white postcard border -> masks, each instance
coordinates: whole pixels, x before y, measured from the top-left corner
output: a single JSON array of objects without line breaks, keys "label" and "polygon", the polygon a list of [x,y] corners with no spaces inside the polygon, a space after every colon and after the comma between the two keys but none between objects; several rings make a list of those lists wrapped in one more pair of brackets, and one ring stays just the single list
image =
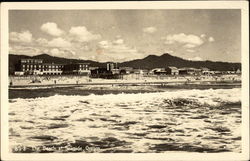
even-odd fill
[{"label": "white postcard border", "polygon": [[[136,1],[134,2],[22,2],[2,3],[1,6],[1,158],[4,160],[75,160],[248,160],[249,158],[249,83],[248,85],[249,77],[249,27],[248,14],[249,16],[248,2],[244,1],[175,1],[167,2],[157,1],[151,2],[153,1],[142,2]],[[172,152],[161,154],[150,153],[144,154],[95,154],[52,154],[53,153],[45,154],[16,154],[8,152],[8,77],[8,10],[16,10],[14,9],[27,10],[52,10],[56,9],[60,10],[65,9],[65,10],[88,9],[241,9],[242,13],[241,16],[241,26],[242,32],[241,36],[242,52],[242,123],[242,153],[220,153],[216,154],[186,153],[170,153]]]}]

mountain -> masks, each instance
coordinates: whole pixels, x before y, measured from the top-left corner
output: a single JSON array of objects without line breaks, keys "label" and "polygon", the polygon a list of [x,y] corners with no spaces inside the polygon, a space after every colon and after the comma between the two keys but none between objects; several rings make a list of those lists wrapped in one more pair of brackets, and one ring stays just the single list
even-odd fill
[{"label": "mountain", "polygon": [[232,70],[241,69],[241,63],[218,62],[208,61],[193,61],[187,60],[174,56],[171,55],[167,53],[164,54],[160,56],[152,55],[150,55],[142,59],[138,59],[121,63],[119,66],[127,66],[135,68],[143,68],[150,69],[159,67],[160,68],[164,68],[168,66],[174,66],[178,68],[187,67],[200,68],[205,67],[210,69],[211,70],[225,71]]},{"label": "mountain", "polygon": [[[208,61],[194,61],[186,60],[166,53],[160,56],[152,55],[150,55],[142,59],[137,59],[135,60],[118,63],[118,66],[125,67],[129,67],[145,69],[160,68],[164,68],[168,66],[174,66],[178,68],[185,67],[191,67],[198,68],[205,67],[210,69],[211,70],[225,71],[232,70],[241,69],[241,63],[218,62]],[[51,62],[63,64],[74,63],[89,63],[91,67],[92,66],[102,67],[106,67],[106,63],[102,63],[94,61],[89,60],[71,59],[59,57],[54,57],[47,54],[43,54],[35,56],[31,57],[33,56],[19,55],[9,54],[9,74],[13,74],[15,70],[15,66],[18,62],[20,59],[27,58],[43,59],[43,62],[48,63],[53,63]]]},{"label": "mountain", "polygon": [[35,56],[31,57],[33,58],[38,59],[43,59],[43,62],[46,63],[57,63],[61,64],[76,63],[89,63],[93,66],[106,66],[106,64],[93,61],[89,60],[74,59],[70,59],[66,58],[58,57],[51,56],[47,54],[43,54]]}]

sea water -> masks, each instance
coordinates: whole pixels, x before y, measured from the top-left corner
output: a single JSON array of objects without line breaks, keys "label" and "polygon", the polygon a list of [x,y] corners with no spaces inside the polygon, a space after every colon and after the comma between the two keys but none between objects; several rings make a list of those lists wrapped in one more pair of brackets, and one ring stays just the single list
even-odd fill
[{"label": "sea water", "polygon": [[123,93],[98,95],[93,94],[87,95],[62,95],[58,94],[53,96],[33,98],[19,98],[9,99],[9,140],[11,152],[90,152],[113,153],[146,153],[179,152],[208,152],[212,153],[223,152],[241,152],[241,88],[232,88],[234,89],[178,90],[161,92],[128,94]]}]

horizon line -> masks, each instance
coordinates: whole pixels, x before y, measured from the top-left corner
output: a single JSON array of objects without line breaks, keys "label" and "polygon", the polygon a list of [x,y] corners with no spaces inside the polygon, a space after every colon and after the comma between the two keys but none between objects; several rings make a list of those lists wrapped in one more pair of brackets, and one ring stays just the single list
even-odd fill
[{"label": "horizon line", "polygon": [[118,63],[123,63],[132,61],[137,60],[141,60],[146,58],[147,57],[152,55],[153,56],[160,57],[166,54],[170,55],[170,56],[179,58],[187,61],[198,62],[204,62],[208,61],[213,62],[231,63],[238,63],[242,64],[242,62],[234,62],[224,61],[208,60],[189,60],[181,57],[175,56],[169,53],[163,53],[160,55],[150,54],[144,57],[145,58],[138,59],[134,59],[126,61],[119,62],[113,61],[108,61],[102,62],[94,60],[86,59],[69,58],[57,56],[53,56],[47,53],[42,53],[35,55],[32,56],[23,54],[19,55],[21,54],[15,54],[9,53],[9,55],[25,56],[32,57],[43,55],[47,55],[53,57],[59,58],[70,59],[78,60],[87,61],[91,61],[101,63],[111,63],[109,62]]}]

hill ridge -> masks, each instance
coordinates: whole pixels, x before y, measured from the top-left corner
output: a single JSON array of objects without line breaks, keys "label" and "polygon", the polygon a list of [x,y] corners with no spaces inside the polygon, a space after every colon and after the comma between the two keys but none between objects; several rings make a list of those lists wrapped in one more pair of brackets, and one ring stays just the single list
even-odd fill
[{"label": "hill ridge", "polygon": [[[118,66],[123,67],[129,67],[145,69],[162,68],[164,68],[168,66],[174,66],[178,68],[187,67],[199,68],[204,67],[208,68],[212,70],[224,71],[241,69],[241,63],[224,62],[216,61],[204,60],[206,61],[196,61],[188,60],[175,56],[172,55],[168,53],[163,53],[163,54],[159,56],[151,54],[141,59],[137,59],[129,61],[118,63]],[[88,63],[91,65],[89,66],[106,67],[106,62],[100,62],[89,60],[74,59],[59,57],[52,56],[46,53],[44,53],[37,55],[33,56],[21,55],[9,54],[9,73],[13,74],[15,69],[15,64],[17,64],[18,60],[19,60],[23,58],[32,58],[43,59],[45,63],[53,63],[51,62],[64,64],[71,63]]]}]

